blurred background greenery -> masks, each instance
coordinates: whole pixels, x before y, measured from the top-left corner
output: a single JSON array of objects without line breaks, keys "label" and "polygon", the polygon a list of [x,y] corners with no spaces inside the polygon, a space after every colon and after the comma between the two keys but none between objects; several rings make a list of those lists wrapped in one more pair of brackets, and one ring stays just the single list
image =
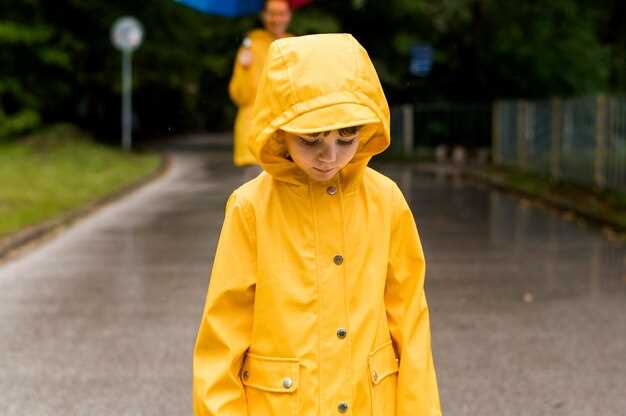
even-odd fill
[{"label": "blurred background greenery", "polygon": [[[133,15],[143,23],[146,33],[144,43],[134,54],[134,119],[137,137],[145,139],[194,131],[223,131],[231,128],[235,110],[228,97],[227,86],[235,53],[247,30],[261,25],[256,17],[228,18],[205,15],[169,0],[138,1],[72,0],[47,1],[41,0],[0,1],[0,141],[58,122],[70,122],[96,135],[99,139],[119,143],[120,73],[120,53],[111,45],[109,33],[113,20],[122,15]],[[352,33],[368,50],[375,64],[392,105],[407,102],[446,102],[489,103],[499,98],[566,96],[602,93],[623,93],[626,89],[626,47],[625,2],[618,0],[528,0],[520,2],[501,0],[316,0],[314,4],[296,11],[291,27],[294,34],[343,31]],[[428,76],[420,78],[409,74],[409,48],[416,43],[430,43],[435,51],[433,68]]]}]

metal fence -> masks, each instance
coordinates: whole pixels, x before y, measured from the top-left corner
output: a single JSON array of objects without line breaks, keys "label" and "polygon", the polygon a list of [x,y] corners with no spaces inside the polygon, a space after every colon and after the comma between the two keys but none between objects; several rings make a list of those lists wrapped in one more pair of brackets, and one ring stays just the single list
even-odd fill
[{"label": "metal fence", "polygon": [[462,145],[468,148],[488,148],[490,144],[489,140],[491,127],[492,109],[490,103],[465,103],[442,102],[438,103],[412,103],[391,107],[391,132],[393,138],[390,151],[396,154],[410,155],[418,148],[428,147],[433,148],[438,145]]},{"label": "metal fence", "polygon": [[555,179],[593,186],[624,191],[626,187],[626,97],[601,95],[568,99],[530,100],[512,100],[495,102],[493,106],[492,129],[492,156],[495,163],[512,166],[547,175]]}]

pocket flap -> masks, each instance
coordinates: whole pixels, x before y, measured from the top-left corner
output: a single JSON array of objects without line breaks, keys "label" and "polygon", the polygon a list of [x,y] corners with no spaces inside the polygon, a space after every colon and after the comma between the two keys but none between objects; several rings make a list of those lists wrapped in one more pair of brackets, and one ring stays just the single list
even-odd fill
[{"label": "pocket flap", "polygon": [[391,341],[378,347],[374,351],[369,354],[368,361],[371,379],[373,384],[378,384],[386,377],[394,373],[398,372],[399,368],[398,366],[399,362],[396,357],[392,342]]},{"label": "pocket flap", "polygon": [[292,358],[286,358],[262,356],[251,353],[247,353],[241,372],[241,379],[243,384],[266,391],[286,393],[292,392],[297,389],[299,382],[299,360]]}]

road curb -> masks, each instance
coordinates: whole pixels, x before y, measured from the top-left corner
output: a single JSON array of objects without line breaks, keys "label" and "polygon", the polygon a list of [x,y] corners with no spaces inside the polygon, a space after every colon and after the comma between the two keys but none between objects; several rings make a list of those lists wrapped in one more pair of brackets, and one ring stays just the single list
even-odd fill
[{"label": "road curb", "polygon": [[[626,238],[626,227],[623,225],[595,213],[583,209],[567,200],[554,196],[539,195],[525,190],[512,187],[503,181],[483,172],[474,170],[467,170],[460,172],[463,177],[483,183],[502,192],[508,193],[531,200],[536,201],[564,213],[569,213],[578,218],[611,234],[614,239],[622,239]],[[617,234],[623,235],[618,238]]]},{"label": "road curb", "polygon": [[106,205],[119,200],[147,185],[168,172],[171,166],[171,157],[164,152],[159,152],[160,162],[158,167],[152,173],[109,194],[101,198],[59,216],[50,219],[36,225],[30,226],[0,239],[0,264],[19,255],[24,253],[26,248],[33,248],[39,244],[36,243],[42,242],[79,220],[87,217]]},{"label": "road curb", "polygon": [[606,236],[612,240],[626,240],[626,226],[590,211],[585,210],[567,200],[554,196],[541,195],[510,186],[507,182],[484,172],[480,167],[452,164],[424,163],[418,166],[418,171],[427,172],[433,174],[442,174],[448,176],[457,176],[469,181],[486,185],[501,192],[509,194],[532,201],[558,211],[563,214],[571,216],[592,226],[600,228]]}]

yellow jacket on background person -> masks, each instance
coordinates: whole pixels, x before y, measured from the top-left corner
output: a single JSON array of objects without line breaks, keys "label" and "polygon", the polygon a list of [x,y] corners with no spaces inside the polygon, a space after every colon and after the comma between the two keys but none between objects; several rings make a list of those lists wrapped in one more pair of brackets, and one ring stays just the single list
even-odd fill
[{"label": "yellow jacket on background person", "polygon": [[245,67],[240,63],[238,58],[244,48],[240,48],[235,63],[232,77],[229,84],[229,95],[238,108],[234,130],[234,145],[233,160],[236,167],[258,163],[249,149],[247,137],[251,129],[253,106],[260,74],[270,45],[276,38],[266,30],[258,29],[250,32],[247,36],[250,43],[249,47],[252,57],[252,61],[250,67]]},{"label": "yellow jacket on background person", "polygon": [[[395,182],[367,166],[370,158],[390,145],[390,111],[376,73],[366,52],[350,34],[307,36],[277,40],[271,45],[266,66],[260,79],[250,146],[265,172],[235,190],[227,201],[225,217],[215,256],[206,301],[194,351],[193,368],[193,398],[195,415],[230,416],[323,416],[345,414],[359,416],[439,416],[441,412],[431,349],[429,312],[424,291],[425,260],[412,212]],[[361,125],[358,150],[352,160],[328,182],[316,182],[299,169],[286,153],[285,144],[277,130],[312,132]]]}]

